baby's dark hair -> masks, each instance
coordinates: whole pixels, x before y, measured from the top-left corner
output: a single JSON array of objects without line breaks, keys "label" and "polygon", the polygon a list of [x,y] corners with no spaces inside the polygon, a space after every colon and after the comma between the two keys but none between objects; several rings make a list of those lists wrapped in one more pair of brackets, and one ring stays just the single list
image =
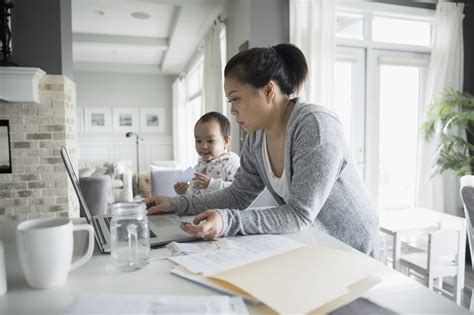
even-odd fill
[{"label": "baby's dark hair", "polygon": [[305,81],[308,71],[307,63],[304,55],[299,48],[291,44],[282,43],[268,48],[253,48],[239,53],[233,56],[228,62],[223,73],[225,77],[234,76],[242,83],[249,84],[256,88],[260,88],[264,86],[271,80],[275,81],[280,88],[287,96],[297,91]]},{"label": "baby's dark hair", "polygon": [[200,117],[196,124],[201,123],[206,123],[213,120],[217,121],[219,123],[222,135],[223,135],[224,139],[228,139],[230,136],[230,123],[228,119],[222,114],[218,112],[212,111],[207,113]]}]

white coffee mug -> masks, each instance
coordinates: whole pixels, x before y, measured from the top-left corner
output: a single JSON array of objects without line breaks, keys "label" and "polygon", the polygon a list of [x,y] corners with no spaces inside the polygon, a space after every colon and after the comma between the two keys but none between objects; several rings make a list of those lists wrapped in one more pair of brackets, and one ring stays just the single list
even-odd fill
[{"label": "white coffee mug", "polygon": [[[92,227],[88,224],[73,225],[71,220],[63,218],[50,218],[46,219],[35,219],[26,221],[19,224],[16,231],[18,254],[21,266],[27,282],[31,287],[41,289],[53,288],[62,284],[66,279],[69,272],[89,261],[93,254],[94,236]],[[73,239],[73,231],[86,230],[89,234],[87,251],[85,255],[72,263],[74,242]]]}]

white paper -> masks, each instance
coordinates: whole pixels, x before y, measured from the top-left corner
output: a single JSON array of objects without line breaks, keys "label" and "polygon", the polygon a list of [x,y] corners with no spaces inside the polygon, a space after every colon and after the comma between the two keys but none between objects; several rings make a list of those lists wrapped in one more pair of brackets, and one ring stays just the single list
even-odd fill
[{"label": "white paper", "polygon": [[253,297],[252,296],[235,291],[229,288],[224,287],[217,284],[208,278],[203,276],[194,274],[181,269],[178,265],[177,267],[171,269],[169,272],[177,276],[188,280],[192,282],[196,283],[225,294],[235,296],[239,296],[243,298],[245,302],[254,305],[258,305],[262,303]]},{"label": "white paper", "polygon": [[304,244],[285,237],[274,235],[254,235],[250,236],[244,236],[232,237],[226,238],[236,246],[235,248],[214,250],[185,256],[177,256],[169,257],[170,260],[180,265],[186,269],[194,273],[201,273],[204,275],[208,275],[219,272],[281,253],[288,251],[292,249],[304,246]]},{"label": "white paper", "polygon": [[185,255],[189,254],[202,253],[208,251],[212,251],[220,249],[225,249],[236,248],[236,245],[228,239],[217,239],[217,240],[197,242],[187,243],[183,243],[173,242],[165,246],[174,256],[179,255]]},{"label": "white paper", "polygon": [[145,314],[149,315],[160,314],[249,314],[241,297],[215,296],[170,296],[148,295],[103,295],[81,295],[76,300],[63,314]]},{"label": "white paper", "polygon": [[191,181],[194,176],[195,172],[195,170],[191,167],[189,167],[181,173],[177,175],[177,176],[175,179],[176,183],[182,183]]}]

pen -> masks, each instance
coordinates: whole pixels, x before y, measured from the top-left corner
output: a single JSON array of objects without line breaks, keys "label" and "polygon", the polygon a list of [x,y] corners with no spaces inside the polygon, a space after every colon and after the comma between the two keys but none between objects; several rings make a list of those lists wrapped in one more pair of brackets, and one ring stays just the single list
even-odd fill
[{"label": "pen", "polygon": [[166,217],[166,219],[175,223],[184,224],[193,224],[190,222],[185,220],[172,217]]}]

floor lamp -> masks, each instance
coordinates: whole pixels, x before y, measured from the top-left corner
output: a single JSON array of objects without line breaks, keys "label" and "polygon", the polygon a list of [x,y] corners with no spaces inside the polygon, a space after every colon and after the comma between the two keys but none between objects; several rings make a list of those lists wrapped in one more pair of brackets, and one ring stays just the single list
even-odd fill
[{"label": "floor lamp", "polygon": [[137,179],[137,195],[140,196],[140,188],[139,169],[139,140],[144,140],[141,136],[133,132],[127,132],[126,135],[126,137],[136,136],[136,147],[137,165],[137,171],[136,175]]}]

